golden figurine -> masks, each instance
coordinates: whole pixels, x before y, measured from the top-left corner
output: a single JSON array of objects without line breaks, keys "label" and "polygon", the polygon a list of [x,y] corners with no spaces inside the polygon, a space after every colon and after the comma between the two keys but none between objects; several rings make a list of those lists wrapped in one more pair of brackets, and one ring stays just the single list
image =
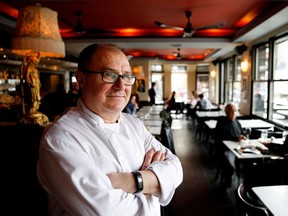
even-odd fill
[{"label": "golden figurine", "polygon": [[38,71],[36,67],[40,60],[40,53],[29,53],[23,60],[21,68],[21,78],[22,110],[22,114],[21,123],[28,124],[36,124],[41,125],[49,123],[49,120],[47,116],[38,111],[41,101],[40,91],[41,85],[39,76]]}]

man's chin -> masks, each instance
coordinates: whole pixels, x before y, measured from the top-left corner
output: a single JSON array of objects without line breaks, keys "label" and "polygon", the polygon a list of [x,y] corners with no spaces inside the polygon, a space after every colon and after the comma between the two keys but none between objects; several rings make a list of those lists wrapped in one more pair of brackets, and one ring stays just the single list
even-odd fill
[{"label": "man's chin", "polygon": [[113,103],[115,104],[111,104],[108,106],[109,110],[111,110],[113,112],[122,112],[122,111],[125,107],[125,105],[121,103],[116,103],[118,104]]}]

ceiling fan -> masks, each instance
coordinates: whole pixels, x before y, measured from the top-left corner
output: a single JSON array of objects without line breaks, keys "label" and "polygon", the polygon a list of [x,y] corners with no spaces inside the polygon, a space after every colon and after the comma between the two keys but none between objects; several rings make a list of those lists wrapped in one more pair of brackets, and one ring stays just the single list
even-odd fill
[{"label": "ceiling fan", "polygon": [[158,26],[164,28],[168,28],[183,31],[183,36],[184,38],[188,37],[192,37],[192,35],[196,32],[194,31],[201,30],[210,29],[219,28],[223,27],[226,23],[225,22],[221,22],[217,24],[213,25],[206,26],[194,27],[192,25],[190,20],[192,13],[192,12],[187,10],[186,12],[185,10],[185,15],[187,19],[187,22],[185,28],[181,27],[174,26],[168,25],[165,24],[158,21],[153,22]]},{"label": "ceiling fan", "polygon": [[173,54],[176,58],[178,60],[182,59],[182,57],[180,53],[180,48],[177,48],[177,52],[173,52]]},{"label": "ceiling fan", "polygon": [[76,25],[74,26],[72,31],[73,33],[82,34],[94,34],[109,33],[113,33],[114,31],[107,30],[101,29],[90,28],[86,28],[83,23],[82,20],[83,13],[80,11],[76,11],[75,14],[76,18],[77,17],[76,21]]}]

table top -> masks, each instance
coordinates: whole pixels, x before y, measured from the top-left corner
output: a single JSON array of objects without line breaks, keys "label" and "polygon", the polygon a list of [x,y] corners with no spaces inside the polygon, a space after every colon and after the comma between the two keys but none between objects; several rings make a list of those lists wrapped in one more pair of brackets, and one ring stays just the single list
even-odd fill
[{"label": "table top", "polygon": [[154,135],[161,135],[161,130],[162,120],[160,116],[160,112],[163,110],[163,106],[144,106],[136,114],[138,118],[142,120],[144,124],[153,136]]},{"label": "table top", "polygon": [[202,117],[219,117],[224,116],[226,115],[224,111],[222,110],[218,111],[196,111],[196,115],[201,118]]},{"label": "table top", "polygon": [[263,120],[259,119],[246,119],[244,120],[240,119],[239,121],[243,129],[244,128],[249,128],[247,127],[254,128],[273,128],[274,126],[274,124],[272,124]]},{"label": "table top", "polygon": [[[246,127],[255,128],[273,128],[274,126],[274,125],[270,123],[260,119],[248,119],[242,120],[243,119],[239,120],[240,124],[241,124],[242,128],[248,128]],[[216,127],[217,121],[218,120],[209,120],[205,121],[205,123],[210,129],[214,129]]]},{"label": "table top", "polygon": [[157,135],[161,135],[161,126],[147,126],[149,125],[146,126],[148,130],[152,135],[156,136]]},{"label": "table top", "polygon": [[[240,145],[240,142],[227,140],[224,140],[223,142],[230,151],[233,152],[238,159],[254,159],[265,158],[278,157],[273,155],[268,154],[264,154],[260,153],[261,154],[247,153],[241,153],[237,150],[237,146],[239,149]],[[256,139],[254,139],[250,141],[253,142],[259,143],[260,142]]]},{"label": "table top", "polygon": [[288,185],[275,185],[271,186],[261,186],[253,187],[252,190],[258,197],[269,210],[274,216],[287,216],[288,214]]},{"label": "table top", "polygon": [[145,126],[161,126],[162,124],[162,120],[154,120],[148,119],[144,119],[142,120]]}]

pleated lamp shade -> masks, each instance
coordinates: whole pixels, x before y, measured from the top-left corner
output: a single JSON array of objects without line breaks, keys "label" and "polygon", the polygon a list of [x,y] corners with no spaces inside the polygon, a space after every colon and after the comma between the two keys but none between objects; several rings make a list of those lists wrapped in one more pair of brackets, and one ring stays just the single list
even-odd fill
[{"label": "pleated lamp shade", "polygon": [[48,8],[42,7],[38,4],[33,6],[27,6],[21,9],[20,9],[15,32],[14,36],[12,38],[11,44],[12,52],[24,56],[28,53],[32,51],[39,52],[41,57],[57,57],[55,58],[65,57],[65,46],[60,34],[57,17],[58,13]]}]

